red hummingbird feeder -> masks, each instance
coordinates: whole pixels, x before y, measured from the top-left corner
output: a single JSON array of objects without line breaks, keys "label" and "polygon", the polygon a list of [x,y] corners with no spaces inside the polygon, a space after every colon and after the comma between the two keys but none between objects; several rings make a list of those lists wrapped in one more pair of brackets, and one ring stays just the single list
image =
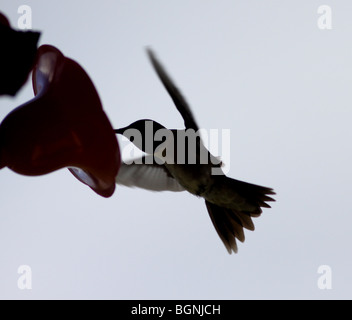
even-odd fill
[{"label": "red hummingbird feeder", "polygon": [[35,96],[32,100],[20,106],[7,115],[0,126],[0,168],[7,167],[17,173],[30,176],[43,175],[67,166],[76,178],[90,187],[98,194],[104,197],[109,197],[114,193],[116,176],[121,163],[119,147],[114,131],[104,111],[98,94],[92,82],[87,74],[79,64],[63,55],[59,50],[52,46],[44,45],[38,49],[36,62],[33,71],[32,79]]}]

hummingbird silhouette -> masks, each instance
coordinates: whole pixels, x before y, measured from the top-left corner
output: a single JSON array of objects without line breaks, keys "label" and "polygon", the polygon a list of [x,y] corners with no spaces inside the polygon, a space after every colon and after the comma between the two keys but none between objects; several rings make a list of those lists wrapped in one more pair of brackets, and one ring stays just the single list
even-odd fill
[{"label": "hummingbird silhouette", "polygon": [[[147,154],[130,164],[122,163],[116,179],[117,184],[132,187],[137,187],[154,191],[187,191],[196,196],[204,198],[207,209],[212,222],[221,240],[230,254],[238,251],[236,239],[241,242],[245,241],[244,229],[254,230],[253,217],[260,217],[263,208],[271,208],[266,202],[275,201],[270,195],[275,195],[273,189],[233,179],[226,176],[221,169],[222,164],[219,158],[213,156],[205,147],[199,135],[199,128],[187,102],[166,72],[150,48],[146,50],[156,72],[184,120],[185,129],[168,129],[157,122],[149,119],[138,120],[123,128],[115,129],[116,133],[124,135],[141,150]],[[184,139],[185,135],[189,130],[196,135],[195,139],[189,135]],[[155,139],[157,132],[161,133],[162,139]],[[181,152],[185,161],[177,161]],[[140,132],[140,138],[131,133]],[[214,168],[218,169],[217,174],[213,174]]]}]

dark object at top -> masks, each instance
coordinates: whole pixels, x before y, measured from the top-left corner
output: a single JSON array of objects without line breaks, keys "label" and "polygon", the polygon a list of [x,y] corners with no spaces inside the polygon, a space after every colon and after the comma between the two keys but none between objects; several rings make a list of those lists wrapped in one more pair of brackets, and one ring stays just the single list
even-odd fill
[{"label": "dark object at top", "polygon": [[40,36],[40,32],[26,31],[17,31],[11,28],[6,17],[0,13],[0,95],[6,95],[15,96],[18,91],[26,81],[35,61],[37,50],[37,44]]}]

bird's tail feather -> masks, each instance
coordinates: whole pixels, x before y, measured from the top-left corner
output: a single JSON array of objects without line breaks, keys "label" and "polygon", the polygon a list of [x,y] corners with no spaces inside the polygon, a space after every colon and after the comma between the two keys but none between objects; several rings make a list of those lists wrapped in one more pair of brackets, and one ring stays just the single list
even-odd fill
[{"label": "bird's tail feather", "polygon": [[211,219],[216,230],[223,243],[230,254],[233,252],[237,253],[238,249],[236,239],[243,243],[245,239],[244,228],[253,231],[255,227],[252,220],[253,217],[258,217],[261,215],[262,211],[261,207],[271,208],[266,202],[275,201],[274,199],[268,196],[268,194],[272,195],[275,194],[272,189],[232,179],[226,177],[221,181],[231,189],[234,203],[231,206],[231,208],[220,206],[206,200],[205,202]]},{"label": "bird's tail feather", "polygon": [[236,239],[242,242],[245,240],[244,229],[244,223],[249,229],[253,229],[253,223],[250,216],[242,215],[242,220],[238,214],[230,209],[220,207],[212,203],[205,201],[208,211],[209,215],[214,226],[220,238],[224,244],[230,255],[233,252],[237,253],[238,249]]}]

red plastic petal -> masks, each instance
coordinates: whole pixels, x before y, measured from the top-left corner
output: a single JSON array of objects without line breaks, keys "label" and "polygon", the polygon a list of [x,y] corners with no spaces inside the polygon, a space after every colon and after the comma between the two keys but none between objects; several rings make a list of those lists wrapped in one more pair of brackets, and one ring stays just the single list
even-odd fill
[{"label": "red plastic petal", "polygon": [[52,46],[45,45],[38,48],[38,59],[33,71],[33,86],[36,97],[13,111],[6,117],[0,126],[0,164],[8,167],[18,173],[26,175],[42,175],[64,167],[69,167],[71,172],[82,182],[88,185],[98,194],[105,197],[111,196],[115,189],[115,180],[120,164],[120,153],[117,140],[112,127],[103,109],[97,92],[91,80],[84,70],[74,61],[64,56],[59,50]]}]

